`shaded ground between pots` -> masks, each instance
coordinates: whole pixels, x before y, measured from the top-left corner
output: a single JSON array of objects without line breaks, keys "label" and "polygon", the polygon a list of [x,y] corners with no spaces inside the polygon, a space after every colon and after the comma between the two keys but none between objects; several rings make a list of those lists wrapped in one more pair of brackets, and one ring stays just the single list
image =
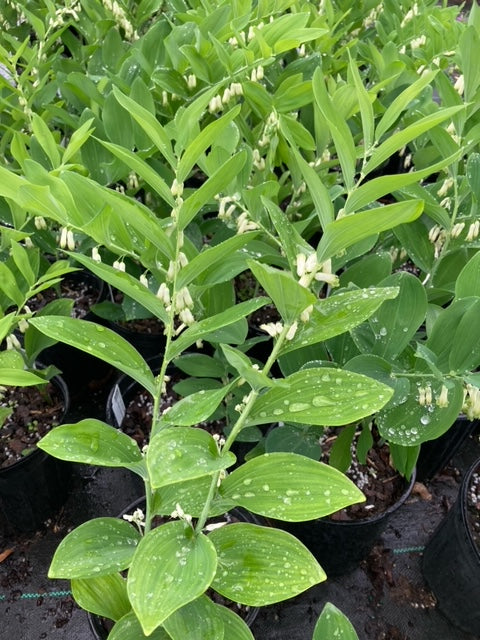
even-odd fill
[{"label": "shaded ground between pots", "polygon": [[[287,602],[262,609],[252,628],[257,640],[310,640],[316,619],[326,601],[331,601],[349,616],[361,640],[473,640],[476,638],[453,627],[435,608],[435,599],[425,584],[420,569],[423,546],[456,497],[462,473],[480,453],[477,435],[470,439],[448,468],[433,481],[423,485],[419,485],[407,503],[393,515],[385,532],[368,557],[358,569],[348,575],[332,579]],[[67,581],[50,581],[47,576],[49,562],[57,545],[67,531],[91,517],[110,515],[114,516],[138,496],[138,489],[129,473],[112,469],[99,469],[76,465],[73,492],[65,507],[47,526],[44,531],[22,537],[10,535],[0,524],[0,638],[7,640],[91,640],[86,614],[77,608],[69,594]],[[90,389],[75,405],[68,421],[94,415],[102,419],[108,387],[92,393]]]}]

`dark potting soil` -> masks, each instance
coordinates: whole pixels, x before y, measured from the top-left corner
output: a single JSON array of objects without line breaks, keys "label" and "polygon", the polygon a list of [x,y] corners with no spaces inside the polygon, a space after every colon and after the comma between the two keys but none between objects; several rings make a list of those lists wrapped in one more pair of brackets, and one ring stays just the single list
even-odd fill
[{"label": "dark potting soil", "polygon": [[[406,481],[391,465],[388,445],[376,443],[368,452],[365,464],[361,464],[354,454],[349,468],[345,473],[365,495],[366,501],[358,504],[352,505],[329,516],[332,520],[341,521],[348,521],[366,519],[383,513],[401,497],[406,487]],[[330,449],[335,439],[335,435],[325,438],[322,444],[323,451],[321,461],[328,463]]]},{"label": "dark potting soil", "polygon": [[75,300],[72,310],[72,317],[83,319],[88,314],[92,306],[97,302],[101,292],[95,282],[71,277],[67,275],[59,284],[58,286],[47,289],[39,293],[28,301],[29,308],[33,311],[39,311],[48,303],[60,298],[66,298]]},{"label": "dark potting soil", "polygon": [[8,408],[13,410],[0,428],[0,468],[5,468],[10,466],[27,455],[35,448],[38,441],[53,427],[59,424],[62,418],[64,409],[64,402],[62,393],[54,384],[49,383],[44,387],[7,387],[0,395],[0,408]]},{"label": "dark potting soil", "polygon": [[480,552],[480,466],[479,464],[474,473],[472,474],[470,484],[467,493],[467,519],[470,531],[477,547]]}]

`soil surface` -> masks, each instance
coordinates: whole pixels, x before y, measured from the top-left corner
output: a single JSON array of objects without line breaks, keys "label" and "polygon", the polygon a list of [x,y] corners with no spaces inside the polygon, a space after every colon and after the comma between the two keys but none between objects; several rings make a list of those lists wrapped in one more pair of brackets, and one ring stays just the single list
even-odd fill
[{"label": "soil surface", "polygon": [[480,463],[472,476],[470,484],[467,493],[467,515],[469,527],[477,547],[480,552]]},{"label": "soil surface", "polygon": [[27,455],[35,448],[38,441],[53,427],[59,424],[63,418],[65,408],[63,395],[58,387],[50,382],[44,387],[7,387],[0,395],[0,408],[11,409],[11,413],[0,428],[0,469],[10,466]]},{"label": "soil surface", "polygon": [[59,298],[64,298],[73,299],[74,303],[72,311],[72,317],[83,319],[89,312],[93,304],[97,303],[101,294],[100,286],[92,276],[67,274],[57,287],[50,288],[39,293],[28,301],[29,308],[33,311],[39,311],[47,304]]}]

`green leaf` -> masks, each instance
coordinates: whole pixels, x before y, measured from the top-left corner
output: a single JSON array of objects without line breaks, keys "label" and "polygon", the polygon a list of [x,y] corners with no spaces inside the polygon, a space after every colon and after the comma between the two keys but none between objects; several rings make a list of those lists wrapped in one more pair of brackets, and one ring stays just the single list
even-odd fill
[{"label": "green leaf", "polygon": [[119,145],[105,141],[98,138],[94,138],[101,144],[111,152],[116,157],[132,170],[136,172],[145,182],[151,186],[164,201],[173,207],[175,203],[174,199],[170,190],[163,178],[146,162],[137,154]]},{"label": "green leaf", "polygon": [[209,534],[209,538],[215,546],[218,556],[219,569],[212,584],[212,588],[231,600],[250,606],[262,606],[281,601],[299,594],[316,584],[325,580],[326,575],[308,549],[293,536],[281,530],[244,523],[235,523],[216,529]]},{"label": "green leaf", "polygon": [[241,151],[229,159],[213,173],[213,175],[206,180],[199,189],[195,190],[184,202],[181,207],[178,217],[178,229],[183,230],[188,226],[200,209],[216,195],[224,190],[227,185],[235,179],[243,167],[247,159],[247,151]]},{"label": "green leaf", "polygon": [[245,463],[228,475],[221,484],[220,492],[223,497],[255,513],[274,518],[292,522],[316,519],[330,514],[354,503],[364,501],[364,497],[360,490],[345,476],[333,467],[297,454],[277,452],[256,457]]},{"label": "green leaf", "polygon": [[407,200],[401,202],[375,208],[340,218],[329,224],[327,226],[317,248],[317,258],[320,263],[340,253],[348,247],[363,239],[392,228],[400,224],[406,223],[416,219],[421,215],[424,206],[422,201],[414,200]]},{"label": "green leaf", "polygon": [[151,531],[141,540],[130,567],[127,584],[128,594],[134,610],[146,635],[150,634],[174,612],[203,594],[210,585],[215,575],[217,564],[217,556],[214,545],[204,534],[193,535],[191,528],[181,521],[166,523]]},{"label": "green leaf", "polygon": [[108,636],[108,640],[141,640],[148,637],[149,640],[171,640],[171,636],[167,633],[163,627],[159,627],[147,636],[143,631],[141,626],[134,612],[130,612],[117,621]]},{"label": "green leaf", "polygon": [[36,281],[37,275],[32,267],[29,257],[29,251],[16,242],[11,242],[11,254],[16,265],[21,274],[31,288]]},{"label": "green leaf", "polygon": [[377,411],[387,403],[393,391],[388,387],[364,376],[333,368],[313,368],[297,372],[284,379],[290,386],[270,389],[257,398],[247,421],[249,425],[266,424],[280,420],[315,425],[341,426],[360,419]]},{"label": "green leaf", "polygon": [[353,80],[355,88],[361,116],[363,137],[364,153],[365,154],[369,151],[372,146],[374,138],[374,113],[371,99],[369,94],[364,85],[356,64],[351,57],[349,51],[349,70]]},{"label": "green leaf", "polygon": [[442,170],[458,160],[462,153],[461,148],[457,152],[424,169],[401,174],[381,176],[368,181],[357,188],[349,194],[344,208],[346,214],[352,213],[378,200],[382,197],[392,193],[412,184],[418,184],[425,178]]},{"label": "green leaf", "polygon": [[94,121],[94,118],[90,118],[81,125],[78,129],[74,131],[63,154],[62,161],[63,165],[67,164],[75,155],[90,137],[94,130],[91,126]]},{"label": "green leaf", "polygon": [[5,386],[18,386],[22,387],[46,384],[48,381],[41,377],[31,372],[20,369],[5,367],[0,367],[0,385]]},{"label": "green leaf", "polygon": [[222,640],[224,637],[224,625],[223,618],[219,611],[217,606],[206,596],[201,596],[179,609],[165,620],[163,626],[173,640]]},{"label": "green leaf", "polygon": [[127,96],[122,93],[113,85],[112,92],[119,103],[132,117],[137,122],[170,165],[175,170],[177,163],[175,156],[172,151],[170,140],[165,130],[152,113]]},{"label": "green leaf", "polygon": [[61,541],[54,554],[48,574],[49,578],[91,578],[105,576],[128,568],[141,537],[140,533],[128,522],[115,518],[102,517],[94,519],[82,524],[72,531]]},{"label": "green leaf", "polygon": [[77,253],[68,254],[73,258],[91,271],[101,279],[122,292],[145,308],[164,323],[169,323],[169,317],[162,302],[146,287],[136,278],[128,273],[122,272],[104,263],[97,262],[87,256]]},{"label": "green leaf", "polygon": [[357,425],[353,424],[343,428],[334,441],[330,451],[329,464],[333,467],[344,473],[347,471],[351,464],[352,460],[352,455],[351,448]]},{"label": "green leaf", "polygon": [[480,46],[480,35],[473,26],[469,26],[461,34],[458,45],[458,53],[460,54],[461,66],[464,78],[464,98],[466,102],[470,102],[474,100],[480,84],[480,69],[478,65],[471,55],[471,51],[477,50]]},{"label": "green leaf", "polygon": [[399,292],[395,299],[384,302],[375,314],[366,325],[361,325],[352,331],[352,336],[359,349],[364,353],[379,355],[391,361],[400,355],[410,342],[425,319],[427,308],[427,300],[425,288],[417,277],[405,272],[401,272],[392,275],[381,282],[381,286],[399,286]]},{"label": "green leaf", "polygon": [[52,338],[59,339],[63,342],[97,357],[115,367],[135,380],[153,395],[157,392],[154,377],[148,365],[136,349],[113,331],[95,323],[79,319],[57,316],[31,318],[30,323],[43,333]]},{"label": "green leaf", "polygon": [[358,637],[352,625],[343,613],[332,604],[327,602],[324,607],[318,620],[315,627],[312,640],[358,640]]},{"label": "green leaf", "polygon": [[149,445],[147,453],[147,466],[152,487],[156,488],[209,475],[233,465],[236,459],[232,453],[220,454],[217,444],[211,435],[206,431],[200,428],[184,427],[175,427],[171,428],[164,428],[154,435]]},{"label": "green leaf", "polygon": [[138,465],[143,459],[136,441],[117,429],[99,420],[91,418],[82,420],[75,424],[67,424],[59,426],[47,433],[38,443],[38,447],[56,458],[86,464],[110,467],[129,467]]},{"label": "green leaf", "polygon": [[245,379],[252,388],[258,391],[266,387],[270,387],[274,385],[274,382],[266,375],[257,369],[253,368],[253,364],[249,358],[242,352],[227,345],[221,345],[222,350],[229,364],[234,367],[240,376]]},{"label": "green leaf", "polygon": [[218,338],[214,341],[226,342],[220,335],[220,330],[231,325],[265,305],[269,303],[271,299],[264,297],[257,297],[243,303],[240,303],[224,311],[203,320],[189,327],[171,344],[166,356],[170,361],[179,355],[199,339],[205,339]]},{"label": "green leaf", "polygon": [[[394,405],[386,407],[378,413],[375,420],[381,436],[388,441],[399,445],[411,447],[437,438],[447,431],[457,418],[463,405],[463,386],[459,380],[437,380],[433,378],[429,380],[432,391],[433,404],[429,406],[420,405],[418,401],[418,389],[427,383],[424,375],[417,378],[410,378],[410,392],[404,396],[404,401]],[[443,384],[448,388],[448,407],[439,407],[436,402],[440,395]]]},{"label": "green leaf", "polygon": [[398,287],[383,287],[348,291],[342,291],[325,299],[319,300],[314,307],[308,322],[299,324],[296,334],[292,340],[284,342],[281,351],[281,355],[301,348],[321,342],[350,330],[367,319],[387,300],[393,299],[398,293]]},{"label": "green leaf", "polygon": [[461,373],[477,369],[480,363],[480,329],[478,321],[480,310],[480,298],[474,298],[471,304],[462,317],[453,334],[450,334],[451,348],[449,358],[449,370]]},{"label": "green leaf", "polygon": [[207,125],[196,137],[194,140],[189,143],[182,157],[179,162],[177,172],[177,181],[184,182],[194,165],[199,162],[204,152],[213,144],[217,141],[227,126],[240,114],[241,106],[237,105],[221,117]]},{"label": "green leaf", "polygon": [[354,140],[350,130],[344,118],[335,109],[326,88],[321,68],[317,68],[313,76],[313,91],[316,103],[320,111],[327,122],[335,147],[339,159],[346,188],[349,191],[353,189],[356,163],[356,153]]},{"label": "green leaf", "polygon": [[200,423],[208,419],[217,408],[227,394],[231,391],[232,385],[226,385],[219,389],[203,390],[193,393],[176,402],[169,411],[165,418],[169,423],[181,426],[188,426]]},{"label": "green leaf", "polygon": [[0,344],[11,331],[12,328],[17,321],[16,313],[13,311],[0,319]]},{"label": "green leaf", "polygon": [[367,175],[379,166],[389,158],[397,151],[410,142],[441,123],[450,118],[461,110],[466,108],[462,105],[440,109],[436,112],[423,117],[400,131],[389,136],[384,142],[374,149],[369,160],[363,168],[362,172],[363,176]]},{"label": "green leaf", "polygon": [[218,358],[199,353],[186,353],[176,358],[174,363],[177,368],[190,376],[200,377],[205,378],[205,377],[220,378],[224,377],[226,372],[224,363],[221,362]]},{"label": "green leaf", "polygon": [[218,615],[222,618],[224,625],[224,640],[254,640],[254,637],[250,629],[240,616],[235,613],[230,609],[224,606],[216,605]]},{"label": "green leaf", "polygon": [[316,297],[307,289],[299,284],[290,273],[269,266],[265,264],[249,260],[247,264],[260,284],[273,301],[284,322],[291,323],[298,319],[300,315],[306,308],[315,303]]},{"label": "green leaf", "polygon": [[466,167],[466,176],[474,198],[478,203],[480,200],[480,153],[471,153],[468,157]]},{"label": "green leaf", "polygon": [[49,160],[53,169],[54,168],[58,167],[60,163],[60,156],[55,139],[48,126],[40,115],[33,113],[32,116],[32,131]]},{"label": "green leaf", "polygon": [[438,72],[438,70],[428,70],[399,94],[388,106],[378,124],[375,133],[375,140],[379,141],[388,130],[396,121],[400,115],[416,97],[420,94],[423,89],[431,84]]},{"label": "green leaf", "polygon": [[12,272],[4,262],[0,262],[0,289],[20,310],[26,301],[24,296],[18,286],[14,275]]},{"label": "green leaf", "polygon": [[118,572],[106,575],[82,579],[72,579],[71,584],[72,594],[76,602],[82,609],[103,617],[117,621],[132,610],[128,598],[126,586],[126,582]]},{"label": "green leaf", "polygon": [[480,252],[474,254],[470,260],[465,265],[457,277],[455,284],[455,298],[459,299],[471,296],[480,296]]},{"label": "green leaf", "polygon": [[[170,485],[161,487],[155,491],[154,511],[158,514],[168,516],[176,509],[176,505],[180,504],[185,513],[189,514],[196,518],[200,517],[211,488],[212,480],[211,476],[203,476],[203,477],[180,482]],[[210,507],[209,514],[211,517],[223,514],[236,505],[231,501],[217,496],[214,500]]]},{"label": "green leaf", "polygon": [[[179,289],[189,284],[200,276],[204,272],[214,267],[216,274],[220,267],[224,267],[226,262],[235,254],[240,253],[240,250],[259,234],[255,231],[233,236],[222,242],[211,247],[207,247],[192,259],[189,262],[186,266],[181,269],[177,276],[177,288]],[[241,252],[243,256],[245,252]]]}]

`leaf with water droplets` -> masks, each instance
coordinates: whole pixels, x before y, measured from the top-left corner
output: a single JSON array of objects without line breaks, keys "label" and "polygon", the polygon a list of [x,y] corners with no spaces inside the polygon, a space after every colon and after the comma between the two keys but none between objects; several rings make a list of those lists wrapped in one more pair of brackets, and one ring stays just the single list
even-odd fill
[{"label": "leaf with water droplets", "polygon": [[226,477],[219,490],[221,496],[253,512],[261,515],[291,522],[310,520],[326,516],[347,506],[365,500],[364,495],[349,479],[336,469],[332,467],[298,454],[277,452],[256,457],[242,465]]},{"label": "leaf with water droplets", "polygon": [[165,421],[179,426],[190,426],[206,420],[212,415],[226,395],[230,392],[232,385],[226,385],[219,389],[208,390],[204,389],[188,395],[175,403],[165,416]]},{"label": "leaf with water droplets", "polygon": [[54,338],[97,357],[130,376],[147,390],[154,395],[156,391],[154,377],[147,363],[135,348],[124,339],[113,331],[93,322],[70,317],[56,316],[35,317],[28,321],[45,335]]},{"label": "leaf with water droplets", "polygon": [[213,589],[231,600],[250,606],[262,606],[281,601],[299,594],[314,585],[325,580],[326,575],[309,550],[292,535],[277,529],[245,523],[236,523],[214,530],[208,536],[215,546],[218,556],[218,569],[212,584]]},{"label": "leaf with water droplets", "polygon": [[172,614],[204,593],[210,585],[215,575],[217,564],[217,556],[215,548],[211,541],[203,534],[194,535],[192,529],[181,520],[164,524],[146,534],[139,544],[131,565],[127,581],[128,594],[134,610],[146,635],[150,634]]},{"label": "leaf with water droplets", "polygon": [[138,619],[133,611],[131,611],[120,619],[114,626],[108,636],[108,640],[140,640],[148,638],[148,640],[171,640],[171,636],[167,633],[163,627],[159,627],[153,631],[153,633],[147,636],[143,631]]},{"label": "leaf with water droplets", "polygon": [[358,640],[358,637],[351,623],[342,612],[331,603],[327,602],[323,609],[315,627],[312,640]]},{"label": "leaf with water droplets", "polygon": [[168,633],[172,640],[222,640],[224,637],[224,625],[223,618],[216,605],[205,594],[195,600],[183,606],[167,618],[163,624],[164,628]]},{"label": "leaf with water droplets", "polygon": [[111,574],[87,578],[80,578],[72,579],[71,584],[72,594],[76,602],[82,609],[115,621],[120,619],[131,610],[126,587],[126,580],[118,573]]},{"label": "leaf with water droplets", "polygon": [[143,459],[136,441],[117,429],[96,419],[86,419],[74,424],[67,424],[59,426],[47,433],[38,443],[38,447],[53,456],[60,459],[80,463],[111,467],[139,468],[143,466]]},{"label": "leaf with water droplets", "polygon": [[217,444],[211,435],[203,429],[190,427],[170,427],[161,429],[152,439],[147,451],[147,465],[152,487],[156,488],[209,475],[233,465],[236,459],[232,453],[228,452],[223,455],[220,454]]},{"label": "leaf with water droplets", "polygon": [[287,353],[300,348],[322,342],[352,329],[369,318],[385,301],[393,299],[398,293],[398,287],[382,287],[340,292],[325,299],[320,300],[315,304],[308,322],[299,324],[297,331],[293,339],[284,343],[281,350],[281,354]]},{"label": "leaf with water droplets", "polygon": [[96,577],[111,574],[128,568],[141,537],[139,532],[128,522],[115,518],[102,517],[94,519],[82,524],[68,534],[60,543],[55,552],[48,574],[50,578],[63,578],[67,579]]},{"label": "leaf with water droplets", "polygon": [[267,424],[271,422],[286,421],[315,425],[342,426],[371,414],[383,407],[393,394],[392,388],[365,376],[339,369],[327,368],[313,368],[299,371],[285,378],[286,387],[268,389],[263,395],[258,397],[247,419],[247,425]]}]

